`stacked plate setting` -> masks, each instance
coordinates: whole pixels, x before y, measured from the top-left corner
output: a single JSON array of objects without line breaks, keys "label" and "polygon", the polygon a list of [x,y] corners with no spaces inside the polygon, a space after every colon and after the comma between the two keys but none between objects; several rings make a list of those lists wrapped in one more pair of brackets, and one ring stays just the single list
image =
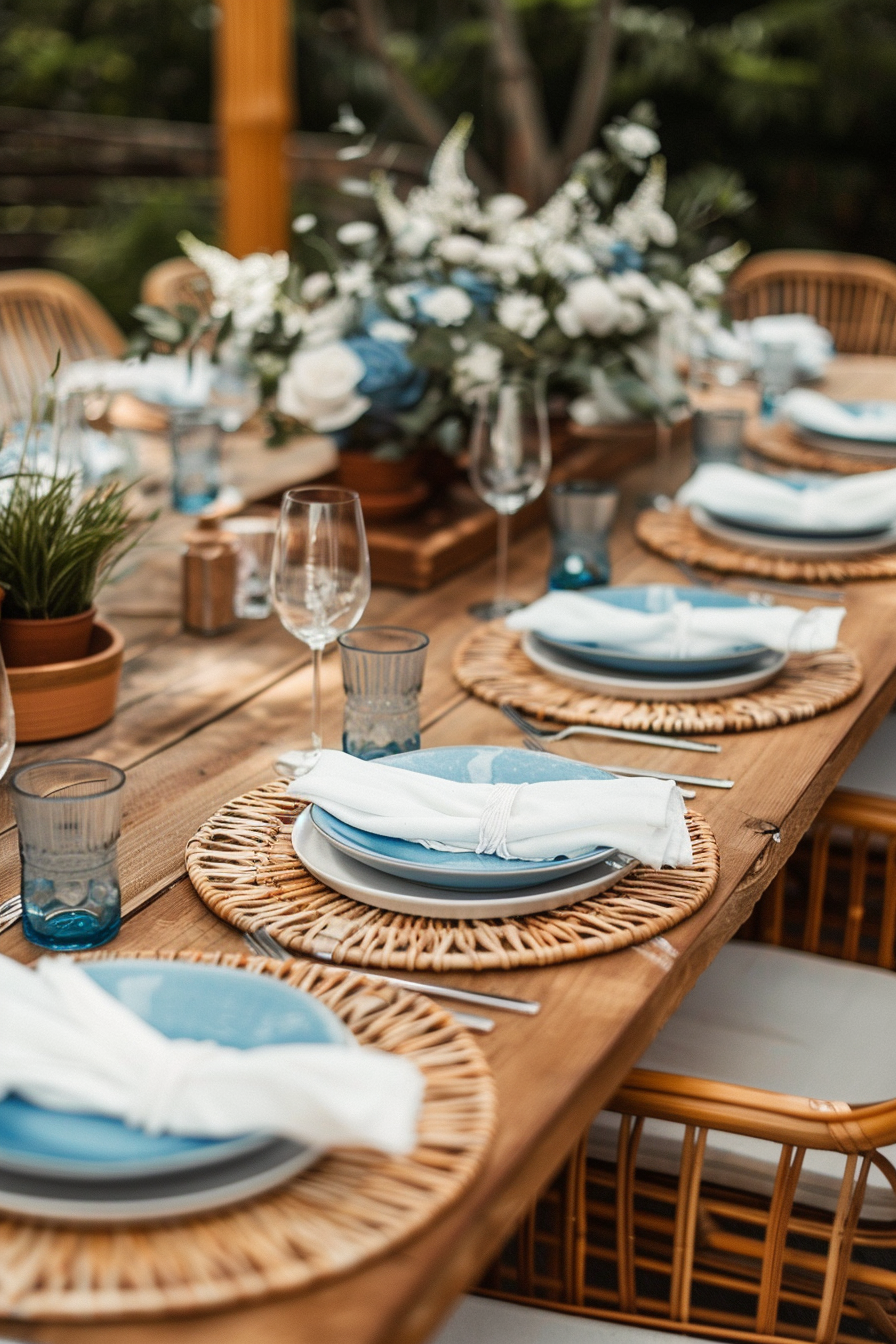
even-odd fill
[{"label": "stacked plate setting", "polygon": [[[758,644],[735,645],[707,656],[657,657],[594,642],[585,643],[555,639],[535,630],[523,634],[522,649],[535,665],[556,679],[594,693],[641,701],[688,701],[713,700],[753,690],[773,679],[784,667],[787,655]],[[664,585],[620,587],[582,591],[581,596],[631,610],[654,614],[670,610],[675,603],[685,602],[702,608],[731,608],[751,606],[749,598],[705,589]]]},{"label": "stacked plate setting", "polygon": [[[114,1118],[44,1109],[11,1094],[0,1102],[0,1210],[17,1215],[88,1226],[158,1221],[220,1209],[277,1187],[318,1158],[317,1149],[263,1133],[218,1140],[149,1134]],[[208,1040],[240,1049],[272,1044],[307,1043],[353,1045],[354,1039],[340,1020],[317,999],[270,977],[253,976],[234,969],[174,962],[121,959],[82,967],[99,986],[169,1038]]]},{"label": "stacked plate setting", "polygon": [[[605,846],[573,858],[563,856],[547,861],[508,860],[492,855],[429,849],[417,843],[384,837],[345,824],[315,803],[300,815],[293,834],[294,847],[305,868],[329,887],[366,905],[420,917],[452,919],[507,918],[570,905],[605,890],[637,865],[631,858]],[[552,780],[613,778],[606,771],[564,758],[490,746],[473,746],[430,749],[382,759],[378,764],[460,782],[520,784]]]},{"label": "stacked plate setting", "polygon": [[812,405],[802,405],[798,402],[787,411],[791,426],[798,438],[810,446],[825,451],[859,458],[874,459],[891,466],[896,466],[896,403],[883,401],[834,402],[834,420]]}]

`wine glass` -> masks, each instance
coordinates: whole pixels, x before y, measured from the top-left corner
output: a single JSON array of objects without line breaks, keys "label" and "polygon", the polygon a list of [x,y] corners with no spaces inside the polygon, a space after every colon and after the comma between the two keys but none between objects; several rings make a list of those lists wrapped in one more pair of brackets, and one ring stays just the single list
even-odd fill
[{"label": "wine glass", "polygon": [[355,491],[334,487],[311,487],[288,490],[283,498],[274,547],[271,584],[273,604],[285,629],[312,649],[313,667],[310,750],[288,756],[294,775],[305,774],[316,762],[322,749],[320,682],[321,659],[325,647],[358,623],[370,596],[370,569],[367,543],[359,496]]},{"label": "wine glass", "polygon": [[551,467],[551,450],[547,409],[543,377],[510,377],[482,396],[474,424],[470,446],[470,481],[477,494],[498,513],[495,599],[492,603],[475,603],[469,610],[477,619],[491,620],[509,613],[523,605],[507,597],[507,572],[510,516],[541,494],[545,487]]},{"label": "wine glass", "polygon": [[2,655],[0,652],[0,779],[2,779],[11,761],[15,745],[15,721],[14,710],[7,675]]}]

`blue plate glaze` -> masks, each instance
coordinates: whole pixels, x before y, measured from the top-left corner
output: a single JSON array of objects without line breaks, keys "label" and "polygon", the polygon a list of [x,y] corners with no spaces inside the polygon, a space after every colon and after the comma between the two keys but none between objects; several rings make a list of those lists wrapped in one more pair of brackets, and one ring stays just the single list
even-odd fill
[{"label": "blue plate glaze", "polygon": [[[641,674],[693,676],[732,673],[747,667],[766,651],[764,646],[758,644],[734,646],[724,653],[698,658],[662,658],[646,656],[589,642],[562,641],[536,631],[538,638],[543,644],[595,666]],[[623,586],[580,591],[581,595],[625,609],[654,613],[668,611],[676,601],[685,601],[696,607],[745,607],[751,605],[748,598],[706,589],[655,584],[646,586]]]},{"label": "blue plate glaze", "polygon": [[[208,1040],[240,1049],[272,1044],[301,1043],[346,1043],[348,1036],[342,1022],[317,999],[279,981],[228,968],[183,963],[121,959],[113,962],[84,963],[83,969],[96,983],[167,1037]],[[107,1179],[113,1180],[167,1174],[234,1158],[271,1144],[269,1135],[250,1135],[224,1140],[195,1139],[170,1135],[152,1136],[112,1118],[43,1109],[12,1095],[0,1102],[0,1167],[49,1177]]]},{"label": "blue plate glaze", "polygon": [[[346,825],[316,804],[310,812],[313,824],[337,849],[355,859],[387,873],[438,887],[458,890],[493,891],[520,889],[581,870],[614,852],[605,846],[581,856],[543,861],[507,860],[495,856],[430,850],[413,842],[383,837]],[[613,778],[608,773],[597,768],[563,758],[494,746],[467,746],[430,749],[382,759],[379,764],[459,782],[516,783],[576,779],[589,780]]]}]

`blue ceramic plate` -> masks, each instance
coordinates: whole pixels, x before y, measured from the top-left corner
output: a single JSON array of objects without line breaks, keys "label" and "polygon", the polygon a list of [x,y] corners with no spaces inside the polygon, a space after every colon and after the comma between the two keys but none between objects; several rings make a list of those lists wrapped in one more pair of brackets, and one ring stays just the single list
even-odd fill
[{"label": "blue ceramic plate", "polygon": [[[235,969],[172,962],[125,960],[84,964],[83,969],[100,986],[169,1038],[207,1039],[240,1049],[272,1044],[299,1043],[345,1043],[349,1038],[341,1021],[317,999],[269,977],[253,976]],[[0,1169],[48,1177],[115,1180],[164,1175],[231,1160],[272,1144],[270,1135],[252,1135],[223,1140],[194,1139],[170,1135],[152,1136],[112,1118],[48,1110],[11,1095],[0,1102]]]},{"label": "blue ceramic plate", "polygon": [[[695,676],[737,671],[747,667],[766,651],[764,646],[755,644],[735,646],[723,653],[697,658],[657,658],[591,643],[558,640],[536,631],[541,643],[591,665],[641,674]],[[667,611],[677,601],[686,601],[696,607],[742,607],[750,605],[748,598],[698,588],[656,584],[648,586],[615,587],[582,591],[581,595],[622,608],[652,613]]]},{"label": "blue ceramic plate", "polygon": [[845,426],[842,433],[834,435],[820,425],[815,417],[797,414],[792,416],[793,422],[803,428],[835,441],[842,438],[880,446],[889,445],[896,447],[896,439],[891,430],[880,427],[885,422],[892,422],[894,403],[890,401],[839,402],[839,406],[855,415],[855,427]]},{"label": "blue ceramic plate", "polygon": [[[412,842],[383,837],[346,825],[317,805],[311,808],[312,823],[336,848],[353,859],[387,873],[432,886],[457,890],[498,891],[521,889],[581,870],[615,852],[604,846],[576,858],[559,858],[549,861],[504,860],[496,856],[431,850]],[[471,746],[430,749],[382,759],[379,764],[460,782],[513,783],[576,779],[589,780],[613,778],[605,771],[567,759],[494,746]]]}]

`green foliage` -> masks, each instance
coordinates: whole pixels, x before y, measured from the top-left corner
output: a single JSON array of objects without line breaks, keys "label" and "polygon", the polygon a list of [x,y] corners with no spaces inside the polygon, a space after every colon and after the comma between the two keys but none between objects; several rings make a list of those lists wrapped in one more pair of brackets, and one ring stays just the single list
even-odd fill
[{"label": "green foliage", "polygon": [[81,498],[78,480],[72,476],[53,477],[22,471],[15,477],[9,496],[0,509],[0,585],[5,591],[3,615],[22,618],[55,618],[75,615],[87,610],[115,564],[138,541],[140,532],[126,505],[127,487],[110,485]]}]

